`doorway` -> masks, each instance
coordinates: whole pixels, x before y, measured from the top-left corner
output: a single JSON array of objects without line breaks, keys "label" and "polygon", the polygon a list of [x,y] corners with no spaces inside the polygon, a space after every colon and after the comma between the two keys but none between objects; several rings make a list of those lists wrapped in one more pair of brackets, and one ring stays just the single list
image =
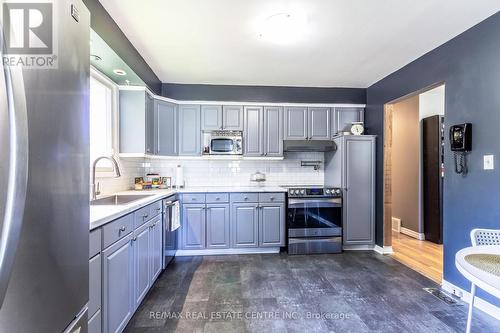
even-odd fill
[{"label": "doorway", "polygon": [[427,277],[440,284],[442,280],[443,262],[442,227],[442,187],[444,164],[443,154],[444,116],[444,83],[398,99],[385,105],[384,152],[384,246],[391,246],[394,258]]}]

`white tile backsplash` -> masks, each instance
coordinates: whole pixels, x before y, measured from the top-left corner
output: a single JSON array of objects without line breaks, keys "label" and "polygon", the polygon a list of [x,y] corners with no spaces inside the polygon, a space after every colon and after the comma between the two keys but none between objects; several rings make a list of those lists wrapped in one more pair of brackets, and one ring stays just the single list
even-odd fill
[{"label": "white tile backsplash", "polygon": [[[269,186],[290,185],[324,185],[324,154],[319,152],[295,153],[285,153],[284,160],[205,160],[171,159],[166,160],[143,158],[121,158],[119,162],[122,176],[118,178],[97,178],[101,185],[101,194],[109,194],[133,188],[134,177],[141,177],[149,173],[158,173],[162,176],[171,176],[175,185],[175,171],[177,165],[182,165],[184,174],[185,186],[250,186],[258,185],[250,181],[250,175],[258,171],[266,174],[266,180],[265,185]],[[322,161],[320,170],[315,170],[311,167],[301,167],[301,160]]]}]

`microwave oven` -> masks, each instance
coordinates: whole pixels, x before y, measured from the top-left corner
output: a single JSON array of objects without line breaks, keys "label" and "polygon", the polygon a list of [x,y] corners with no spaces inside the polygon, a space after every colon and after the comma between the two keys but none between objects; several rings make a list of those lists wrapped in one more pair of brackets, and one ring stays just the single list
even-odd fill
[{"label": "microwave oven", "polygon": [[203,154],[214,155],[243,155],[243,136],[242,131],[211,131],[209,132],[204,132],[204,139]]}]

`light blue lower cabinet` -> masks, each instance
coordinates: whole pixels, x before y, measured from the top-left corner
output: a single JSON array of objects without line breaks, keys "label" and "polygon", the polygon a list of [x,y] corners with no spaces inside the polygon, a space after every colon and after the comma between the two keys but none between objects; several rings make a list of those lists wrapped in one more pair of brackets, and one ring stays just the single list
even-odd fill
[{"label": "light blue lower cabinet", "polygon": [[195,250],[204,249],[206,246],[206,216],[205,211],[206,207],[205,204],[182,204],[182,248],[185,250]]},{"label": "light blue lower cabinet", "polygon": [[134,261],[134,274],[135,278],[134,289],[134,308],[137,308],[140,304],[149,290],[151,281],[150,278],[150,250],[151,246],[150,243],[151,239],[150,232],[150,224],[146,223],[137,229],[134,233],[133,241]]},{"label": "light blue lower cabinet", "polygon": [[98,254],[89,260],[89,294],[88,315],[90,319],[101,307],[102,278],[101,269],[102,265],[101,258],[101,254]]},{"label": "light blue lower cabinet", "polygon": [[206,204],[206,247],[213,249],[230,248],[230,224],[230,211],[229,204]]},{"label": "light blue lower cabinet", "polygon": [[285,203],[261,203],[259,206],[259,247],[280,247],[285,246],[285,225],[284,221],[285,217]]},{"label": "light blue lower cabinet", "polygon": [[152,220],[150,223],[150,230],[149,234],[150,238],[150,249],[149,251],[150,269],[149,277],[151,286],[158,277],[162,271],[163,255],[162,232],[163,234],[162,214]]},{"label": "light blue lower cabinet", "polygon": [[129,235],[110,246],[102,252],[103,260],[103,294],[102,298],[103,302],[103,326],[104,332],[109,333],[122,332],[134,312],[134,250],[133,246],[132,235]]},{"label": "light blue lower cabinet", "polygon": [[90,318],[88,322],[88,333],[100,333],[102,332],[101,319],[101,311],[99,310],[91,317]]},{"label": "light blue lower cabinet", "polygon": [[258,203],[233,203],[231,209],[231,218],[232,242],[231,246],[234,248],[254,248],[259,246],[258,237],[259,239],[258,230],[258,221],[259,217],[258,210]]}]

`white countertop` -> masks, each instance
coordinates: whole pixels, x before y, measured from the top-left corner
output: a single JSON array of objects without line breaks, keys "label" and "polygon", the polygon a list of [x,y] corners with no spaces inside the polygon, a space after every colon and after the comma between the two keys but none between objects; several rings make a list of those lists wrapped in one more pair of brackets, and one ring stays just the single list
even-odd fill
[{"label": "white countertop", "polygon": [[232,187],[224,186],[201,186],[199,187],[188,187],[180,189],[161,189],[138,191],[133,190],[120,192],[114,194],[125,195],[145,195],[145,199],[136,200],[131,203],[122,205],[108,205],[90,206],[90,230],[94,229],[149,204],[175,194],[180,193],[209,193],[232,192],[287,192],[285,188],[277,186],[236,186]]}]

